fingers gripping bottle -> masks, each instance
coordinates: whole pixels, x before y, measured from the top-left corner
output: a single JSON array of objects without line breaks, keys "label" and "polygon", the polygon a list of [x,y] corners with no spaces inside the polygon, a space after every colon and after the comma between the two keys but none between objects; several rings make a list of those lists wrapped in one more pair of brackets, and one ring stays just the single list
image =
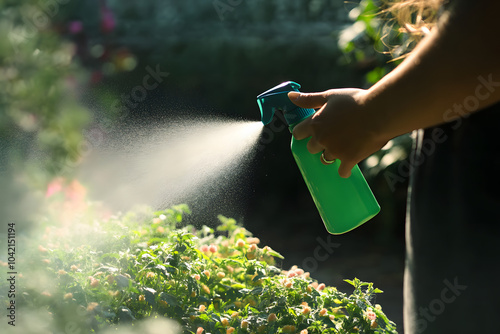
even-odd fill
[{"label": "fingers gripping bottle", "polygon": [[[324,165],[320,159],[322,153],[312,154],[307,150],[307,144],[310,138],[296,140],[292,135],[291,150],[293,155],[328,232],[332,234],[341,234],[349,231],[361,225],[372,218],[381,210],[377,202],[357,164],[352,170],[351,177],[344,179],[338,175],[339,159],[329,165]],[[270,123],[273,118],[275,111],[282,111],[291,132],[295,126],[315,113],[315,109],[306,109],[298,107],[288,98],[288,91],[298,91],[301,85],[290,81],[281,84],[259,95],[257,101],[261,112],[262,122],[266,125]]]}]

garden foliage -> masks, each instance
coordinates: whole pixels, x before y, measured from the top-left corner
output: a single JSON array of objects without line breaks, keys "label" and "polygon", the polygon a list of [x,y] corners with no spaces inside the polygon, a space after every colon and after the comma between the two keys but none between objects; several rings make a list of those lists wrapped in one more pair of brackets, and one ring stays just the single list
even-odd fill
[{"label": "garden foliage", "polygon": [[61,211],[57,203],[51,207],[53,215],[42,220],[44,232],[31,238],[32,251],[23,257],[30,260],[24,267],[19,305],[24,313],[36,311],[37,333],[43,333],[43,328],[55,332],[76,327],[81,333],[105,331],[123,324],[140,325],[144,320],[165,317],[177,321],[187,333],[396,333],[394,323],[388,320],[379,306],[371,304],[375,294],[381,291],[357,279],[347,281],[355,287],[351,296],[319,283],[306,272],[295,266],[288,270],[281,270],[277,264],[282,255],[267,246],[261,246],[259,240],[233,219],[219,216],[220,223],[215,230],[207,226],[196,228],[183,222],[190,209],[184,204],[165,210],[154,212],[149,208],[139,208],[125,214],[95,220],[98,209],[96,205],[86,206],[84,216],[71,218],[72,224],[53,225]]}]

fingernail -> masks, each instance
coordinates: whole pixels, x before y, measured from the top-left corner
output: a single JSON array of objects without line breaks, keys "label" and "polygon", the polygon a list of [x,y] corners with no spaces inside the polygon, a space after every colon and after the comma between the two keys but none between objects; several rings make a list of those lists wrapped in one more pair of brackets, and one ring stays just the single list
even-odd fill
[{"label": "fingernail", "polygon": [[298,99],[300,96],[300,94],[301,93],[292,91],[288,93],[288,95],[289,99],[293,101]]}]

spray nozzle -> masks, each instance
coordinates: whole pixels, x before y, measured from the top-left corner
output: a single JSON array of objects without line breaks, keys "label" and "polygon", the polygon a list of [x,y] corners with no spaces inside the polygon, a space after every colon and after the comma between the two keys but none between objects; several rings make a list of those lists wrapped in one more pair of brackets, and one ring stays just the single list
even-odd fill
[{"label": "spray nozzle", "polygon": [[265,125],[269,124],[273,118],[274,114],[277,110],[281,110],[283,112],[286,122],[291,126],[296,124],[315,113],[314,109],[306,109],[296,106],[288,97],[288,92],[293,91],[299,92],[300,84],[290,81],[288,81],[274,87],[257,96],[257,100],[260,110],[262,123]]}]

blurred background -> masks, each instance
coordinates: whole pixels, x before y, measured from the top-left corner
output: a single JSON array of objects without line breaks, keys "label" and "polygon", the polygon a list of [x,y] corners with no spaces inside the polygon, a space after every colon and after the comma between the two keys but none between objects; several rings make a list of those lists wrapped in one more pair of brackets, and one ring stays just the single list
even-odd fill
[{"label": "blurred background", "polygon": [[[368,88],[396,65],[386,53],[387,48],[381,40],[382,36],[394,34],[394,29],[381,18],[377,2],[369,0],[235,0],[231,1],[173,0],[124,1],[114,0],[62,0],[43,2],[32,0],[17,1],[1,0],[0,5],[0,156],[0,208],[6,220],[16,219],[21,229],[30,230],[48,184],[57,177],[74,178],[87,154],[123,129],[175,118],[216,116],[230,119],[260,121],[255,96],[279,83],[290,80],[300,83],[303,91],[320,91],[332,88],[351,87]],[[287,268],[295,264],[310,271],[312,277],[343,290],[351,289],[342,280],[355,277],[372,283],[385,292],[375,301],[383,305],[385,313],[402,329],[402,283],[404,263],[404,223],[407,180],[398,174],[398,167],[404,163],[411,145],[410,136],[399,137],[360,165],[382,209],[379,215],[358,229],[341,236],[328,235],[289,150],[290,134],[286,129],[276,130],[282,120],[276,119],[274,128],[263,130],[255,157],[245,168],[245,174],[231,186],[238,189],[220,194],[215,201],[194,207],[192,220],[203,219],[206,224],[219,213],[236,218],[265,243],[285,255],[283,267]],[[314,257],[316,247],[322,247],[327,259]]]}]

